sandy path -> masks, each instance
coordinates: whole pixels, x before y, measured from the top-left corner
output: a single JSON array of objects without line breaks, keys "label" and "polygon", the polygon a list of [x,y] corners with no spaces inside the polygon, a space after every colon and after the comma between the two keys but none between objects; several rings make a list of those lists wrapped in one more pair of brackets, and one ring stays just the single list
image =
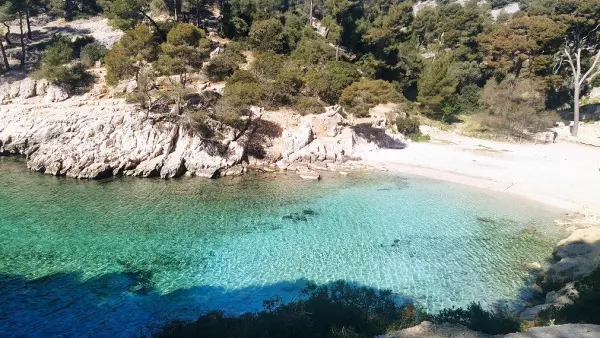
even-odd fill
[{"label": "sandy path", "polygon": [[431,143],[411,143],[405,150],[383,150],[362,155],[365,164],[382,166],[392,171],[419,175],[501,191],[513,193],[553,206],[571,211],[582,211],[600,213],[600,148],[565,142],[559,142],[555,144],[509,144],[470,138],[443,131],[433,131]]}]

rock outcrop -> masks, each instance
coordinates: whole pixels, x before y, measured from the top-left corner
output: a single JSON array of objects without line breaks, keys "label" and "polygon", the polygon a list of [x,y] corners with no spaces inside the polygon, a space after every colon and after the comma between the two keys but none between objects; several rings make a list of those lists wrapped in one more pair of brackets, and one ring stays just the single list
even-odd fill
[{"label": "rock outcrop", "polygon": [[540,277],[539,284],[548,288],[553,288],[558,291],[551,291],[546,294],[544,303],[526,309],[519,315],[522,320],[535,320],[541,311],[548,309],[552,307],[557,308],[572,304],[579,297],[579,293],[576,289],[574,282],[592,273],[600,264],[600,220],[595,216],[576,213],[569,216],[565,219],[556,221],[556,225],[571,233],[568,237],[560,241],[554,250],[553,255],[554,261],[548,266]]},{"label": "rock outcrop", "polygon": [[572,324],[556,325],[545,327],[535,327],[524,332],[513,333],[505,335],[489,335],[479,332],[471,330],[461,325],[453,324],[432,324],[431,322],[425,321],[418,325],[413,327],[398,331],[392,332],[376,338],[415,338],[419,337],[438,338],[449,338],[454,337],[459,338],[482,338],[486,337],[525,338],[561,338],[574,337],[587,338],[598,337],[600,334],[600,325],[582,324]]},{"label": "rock outcrop", "polygon": [[[381,147],[404,147],[403,139],[387,134],[385,130],[366,125],[352,126],[341,116],[339,106],[329,107],[324,114],[302,116],[286,111],[264,113],[260,108],[252,108],[251,122],[242,133],[213,120],[211,127],[215,134],[209,141],[180,123],[178,118],[172,114],[149,114],[119,99],[100,99],[90,94],[70,98],[67,92],[42,80],[25,79],[0,86],[0,155],[24,155],[31,170],[53,175],[77,178],[98,178],[116,175],[171,178],[185,174],[206,177],[240,174],[246,171],[247,165],[302,171],[305,177],[320,177],[314,170],[330,170],[333,165],[360,158],[361,152],[377,150]],[[126,83],[114,90],[126,92],[130,90],[131,83]],[[339,168],[349,170],[347,165]]]},{"label": "rock outcrop", "polygon": [[102,100],[93,105],[85,102],[71,101],[51,104],[0,106],[0,154],[6,155],[15,154],[26,155],[29,169],[53,175],[63,175],[76,178],[97,178],[121,174],[145,177],[157,177],[170,178],[186,174],[207,177],[217,176],[221,170],[230,168],[241,162],[245,146],[239,143],[233,130],[225,126],[219,126],[220,132],[218,140],[205,140],[192,131],[175,122],[166,120],[161,116],[149,116],[120,100]]}]

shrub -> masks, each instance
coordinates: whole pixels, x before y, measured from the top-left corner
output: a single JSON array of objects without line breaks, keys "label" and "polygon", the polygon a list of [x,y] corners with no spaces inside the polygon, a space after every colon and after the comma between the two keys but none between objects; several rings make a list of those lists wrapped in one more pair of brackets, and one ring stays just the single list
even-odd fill
[{"label": "shrub", "polygon": [[274,108],[293,104],[296,100],[300,93],[303,83],[300,72],[295,69],[290,69],[288,68],[281,71],[277,76],[274,82],[268,83],[263,86],[265,105]]},{"label": "shrub", "polygon": [[325,338],[344,337],[370,337],[385,333],[388,328],[401,329],[418,323],[420,312],[411,305],[399,306],[393,294],[388,291],[377,291],[370,288],[355,286],[340,281],[327,285],[320,286],[309,285],[304,292],[304,298],[284,305],[279,298],[264,302],[264,310],[257,313],[247,313],[239,317],[227,317],[222,312],[214,311],[202,316],[194,322],[175,321],[169,324],[155,335],[160,338],[175,337],[269,337],[290,338],[321,337]]},{"label": "shrub", "polygon": [[245,56],[239,52],[226,49],[224,52],[212,58],[206,70],[210,80],[215,81],[221,81],[226,79],[230,76],[239,68],[239,64],[244,63],[246,60]]},{"label": "shrub", "polygon": [[249,37],[252,44],[257,50],[264,51],[283,52],[285,48],[285,38],[283,34],[283,26],[278,19],[273,18],[268,20],[255,21],[250,28]]},{"label": "shrub", "polygon": [[58,37],[52,42],[46,50],[42,59],[42,63],[33,76],[48,80],[51,84],[64,85],[72,89],[83,84],[89,79],[90,75],[86,73],[82,65],[78,62],[73,63],[74,53],[73,44],[68,38],[62,37]]},{"label": "shrub", "polygon": [[309,91],[319,96],[319,98],[327,103],[332,104],[337,103],[344,88],[345,88],[354,82],[360,80],[360,75],[354,66],[350,63],[338,61],[334,61],[326,64],[323,70],[311,71],[308,75],[306,80]]},{"label": "shrub", "polygon": [[323,65],[331,61],[335,60],[335,49],[322,40],[318,39],[314,39],[302,38],[296,48],[291,54],[290,56],[304,64],[319,65],[319,64]]},{"label": "shrub", "polygon": [[480,304],[472,303],[465,309],[459,308],[445,309],[433,317],[433,323],[450,323],[463,325],[473,330],[483,332],[489,334],[506,334],[519,331],[520,327],[520,322],[514,318],[501,311],[497,312],[487,311],[482,308]]},{"label": "shrub", "polygon": [[358,117],[365,117],[369,115],[369,109],[374,107],[379,104],[391,102],[399,102],[403,99],[392,84],[383,80],[370,80],[364,79],[357,82],[353,83],[342,91],[339,102],[348,112]]},{"label": "shrub", "polygon": [[294,111],[301,115],[318,114],[324,113],[325,109],[322,103],[317,100],[313,98],[303,97],[299,97],[293,106]]},{"label": "shrub", "polygon": [[575,288],[579,293],[578,297],[571,305],[566,305],[559,309],[555,308],[551,308],[540,312],[540,323],[547,324],[552,321],[556,324],[577,323],[600,324],[600,267],[597,267],[590,275],[583,278],[579,281],[575,283]]},{"label": "shrub", "polygon": [[94,63],[98,61],[102,61],[108,52],[107,48],[100,44],[95,43],[91,43],[84,46],[81,50],[80,58],[82,62],[86,67],[90,67],[94,65]]},{"label": "shrub", "polygon": [[398,129],[398,132],[406,136],[416,134],[420,134],[420,128],[419,130],[420,123],[419,119],[414,117],[398,117],[396,120],[396,125]]},{"label": "shrub", "polygon": [[545,110],[546,91],[543,82],[539,80],[528,78],[521,78],[507,77],[502,82],[498,83],[492,80],[487,83],[482,92],[480,102],[485,112],[479,116],[481,123],[496,132],[518,137],[525,137],[529,136],[524,132],[537,132],[544,131],[548,128],[553,126],[557,119],[556,113],[550,112]]},{"label": "shrub", "polygon": [[252,71],[258,76],[267,79],[274,79],[282,68],[286,59],[285,55],[280,55],[273,52],[264,52],[256,55],[255,59],[251,66]]}]

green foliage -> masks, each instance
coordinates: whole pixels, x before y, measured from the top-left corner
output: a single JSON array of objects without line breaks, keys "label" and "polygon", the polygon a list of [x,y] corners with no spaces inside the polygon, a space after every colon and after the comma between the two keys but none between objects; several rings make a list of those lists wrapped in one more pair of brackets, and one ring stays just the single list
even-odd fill
[{"label": "green foliage", "polygon": [[102,12],[101,1],[91,0],[71,0],[67,1],[61,0],[51,0],[45,2],[51,10],[55,13],[67,20],[73,20],[87,17],[96,15]]},{"label": "green foliage", "polygon": [[287,68],[279,72],[274,82],[271,82],[263,85],[265,105],[272,108],[292,105],[297,98],[304,83],[300,71],[292,68]]},{"label": "green foliage", "polygon": [[291,58],[301,61],[306,64],[313,65],[323,65],[330,61],[335,60],[335,50],[325,42],[321,40],[316,40],[305,38],[300,41],[297,47],[291,54]]},{"label": "green foliage", "polygon": [[317,100],[313,98],[305,97],[299,97],[296,101],[292,108],[296,112],[301,115],[317,114],[321,114],[325,112],[325,108],[323,104]]},{"label": "green foliage", "polygon": [[211,59],[209,64],[206,69],[208,75],[211,81],[221,81],[226,79],[234,73],[238,69],[240,64],[246,62],[246,57],[240,53],[234,50],[226,48],[225,51],[217,55]]},{"label": "green foliage", "polygon": [[445,4],[441,5],[436,8],[426,8],[420,11],[414,21],[413,29],[415,37],[418,41],[422,41],[426,47],[433,48],[439,47],[455,49],[455,52],[460,55],[461,59],[471,60],[476,58],[477,35],[483,31],[487,14],[482,7],[478,6],[475,1],[468,2],[463,6],[457,3]]},{"label": "green foliage", "polygon": [[577,323],[600,324],[600,267],[597,267],[590,275],[583,278],[575,283],[575,288],[578,292],[578,298],[574,300],[574,304],[566,305],[558,309],[553,307],[549,309],[545,310],[540,313],[540,323],[547,324],[552,321],[556,324]]},{"label": "green foliage", "polygon": [[392,327],[399,329],[413,325],[423,319],[419,317],[420,312],[410,304],[400,306],[392,293],[388,291],[377,291],[371,288],[359,287],[340,281],[327,286],[309,285],[304,292],[305,296],[298,300],[284,305],[281,300],[275,299],[264,302],[264,310],[257,313],[247,313],[239,317],[228,317],[217,311],[204,315],[194,322],[173,322],[156,335],[157,338],[178,337],[228,337],[235,338],[268,337],[291,338],[319,337],[328,338],[359,337],[370,337],[385,333],[387,329]]},{"label": "green foliage", "polygon": [[81,49],[80,58],[86,67],[91,67],[94,63],[98,61],[102,61],[108,52],[108,49],[102,45],[97,43],[91,43],[86,45]]},{"label": "green foliage", "polygon": [[150,11],[151,0],[113,0],[106,2],[106,8],[105,15],[110,21],[113,26],[123,30],[130,30],[143,21],[145,17]]},{"label": "green foliage", "polygon": [[424,69],[421,77],[418,82],[418,87],[419,91],[417,100],[425,106],[432,116],[441,116],[443,107],[447,109],[448,105],[444,101],[452,96],[456,91],[458,80],[451,71],[452,59],[448,54],[427,63]]},{"label": "green foliage", "polygon": [[333,104],[337,103],[342,92],[342,90],[354,82],[360,80],[360,75],[354,66],[350,63],[339,61],[336,61],[327,63],[323,70],[318,70],[310,72],[307,76],[306,84],[309,91],[317,95],[320,99],[329,104]]},{"label": "green foliage", "polygon": [[109,85],[116,85],[120,80],[133,78],[137,76],[141,68],[145,67],[145,65],[156,60],[159,49],[156,39],[149,26],[145,25],[139,25],[132,30],[126,31],[119,41],[107,54],[104,59],[107,70],[106,80]]},{"label": "green foliage", "polygon": [[48,80],[50,83],[70,87],[71,89],[83,84],[89,80],[90,75],[86,73],[80,62],[72,62],[74,58],[74,50],[72,41],[66,37],[58,36],[48,47],[45,52],[40,66],[33,76]]},{"label": "green foliage", "polygon": [[395,122],[396,126],[397,126],[398,132],[404,135],[409,135],[420,134],[420,128],[419,130],[420,123],[419,119],[415,117],[398,117]]},{"label": "green foliage", "polygon": [[365,117],[369,115],[369,109],[374,107],[379,104],[393,102],[401,102],[403,97],[399,94],[391,83],[381,80],[372,80],[362,79],[361,81],[355,82],[343,90],[340,99],[340,104],[350,113],[358,117]]},{"label": "green foliage", "polygon": [[252,44],[257,50],[262,51],[284,52],[286,48],[286,40],[283,31],[283,26],[278,19],[273,18],[254,22],[250,28],[249,37]]},{"label": "green foliage", "polygon": [[479,304],[473,303],[465,309],[445,309],[433,317],[433,323],[446,323],[459,324],[467,327],[473,330],[483,332],[489,334],[506,334],[520,331],[520,323],[517,319],[510,316],[503,311],[495,312],[484,310]]},{"label": "green foliage", "polygon": [[266,79],[273,80],[277,75],[280,71],[284,65],[286,58],[284,55],[277,54],[273,52],[264,52],[256,55],[254,61],[251,66],[252,71],[259,77]]},{"label": "green foliage", "polygon": [[176,24],[169,32],[167,36],[166,42],[161,45],[162,53],[155,64],[156,70],[163,75],[179,75],[181,84],[185,84],[187,80],[187,74],[191,72],[202,68],[203,62],[208,58],[210,51],[210,41],[206,39],[204,31],[190,24]]}]

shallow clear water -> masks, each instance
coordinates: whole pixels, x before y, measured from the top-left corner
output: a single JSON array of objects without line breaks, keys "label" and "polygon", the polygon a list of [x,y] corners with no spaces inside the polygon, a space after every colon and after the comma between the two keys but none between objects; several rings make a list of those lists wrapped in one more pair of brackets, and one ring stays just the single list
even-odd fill
[{"label": "shallow clear water", "polygon": [[[518,304],[531,278],[522,265],[531,262],[543,262],[560,235],[549,223],[558,214],[531,202],[434,180],[371,173],[326,179],[320,182],[304,181],[293,175],[251,175],[239,178],[160,180],[124,178],[101,182],[57,178],[27,172],[21,160],[0,158],[0,336],[48,336],[52,335],[110,337],[131,336],[173,318],[192,319],[205,310],[221,309],[231,314],[260,309],[263,301],[276,295],[290,301],[308,281],[325,283],[340,279],[376,288],[389,288],[403,297],[414,300],[430,311],[477,301],[487,306],[503,303]],[[538,228],[534,235],[527,232],[530,227]]]}]

